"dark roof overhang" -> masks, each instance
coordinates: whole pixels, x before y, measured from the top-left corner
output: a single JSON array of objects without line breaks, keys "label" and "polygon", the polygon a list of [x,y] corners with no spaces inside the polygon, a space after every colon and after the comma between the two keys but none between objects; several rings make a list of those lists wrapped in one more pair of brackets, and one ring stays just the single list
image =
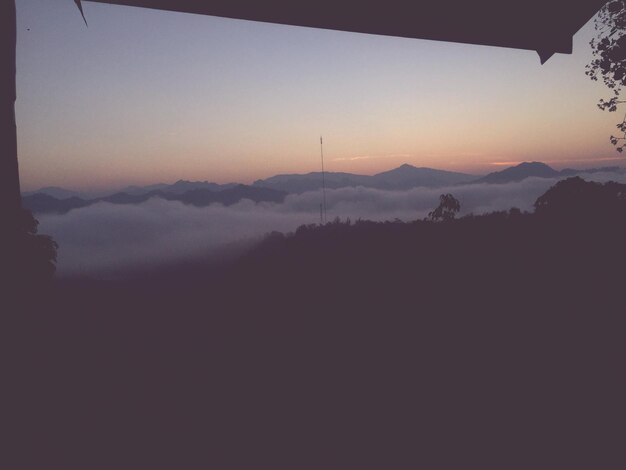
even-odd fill
[{"label": "dark roof overhang", "polygon": [[270,0],[87,0],[95,2],[131,6],[291,25],[355,32],[483,45],[497,46],[538,51],[542,64],[555,53],[572,53],[572,36],[596,13],[607,0],[443,0],[362,0],[358,2],[335,0],[300,1]]}]

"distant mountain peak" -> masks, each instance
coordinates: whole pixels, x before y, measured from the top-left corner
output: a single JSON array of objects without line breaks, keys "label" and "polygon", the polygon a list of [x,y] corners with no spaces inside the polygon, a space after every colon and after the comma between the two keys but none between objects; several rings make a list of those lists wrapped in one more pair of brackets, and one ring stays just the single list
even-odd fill
[{"label": "distant mountain peak", "polygon": [[530,177],[550,178],[558,176],[559,172],[543,162],[531,161],[533,162],[523,162],[519,164],[499,171],[493,172],[477,180],[476,182],[481,183],[502,184],[512,182],[518,182]]},{"label": "distant mountain peak", "polygon": [[530,162],[523,162],[513,167],[513,168],[517,167],[518,168],[529,168],[533,167],[540,168],[548,168],[552,170],[554,170],[550,166],[542,162],[534,161]]},{"label": "distant mountain peak", "polygon": [[[396,168],[370,176],[347,173],[325,172],[325,185],[327,189],[334,189],[348,187],[363,187],[394,190],[404,190],[419,187],[442,187],[470,181],[474,179],[472,175],[429,168],[419,168],[407,163],[405,163]],[[272,188],[290,193],[300,193],[322,189],[322,175],[319,171],[306,174],[281,174],[262,180],[258,180],[253,183],[255,186]]]},{"label": "distant mountain peak", "polygon": [[64,199],[74,197],[79,197],[80,193],[76,191],[65,189],[60,187],[52,186],[47,186],[34,191],[25,192],[24,195],[44,194],[59,199]]}]

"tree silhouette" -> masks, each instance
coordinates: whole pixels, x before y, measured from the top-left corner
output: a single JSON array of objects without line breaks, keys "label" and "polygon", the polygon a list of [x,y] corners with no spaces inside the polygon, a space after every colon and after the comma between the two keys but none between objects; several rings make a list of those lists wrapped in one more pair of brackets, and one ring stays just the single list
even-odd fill
[{"label": "tree silhouette", "polygon": [[[599,99],[598,108],[612,112],[617,111],[617,105],[624,102],[619,99],[622,88],[626,83],[626,0],[613,0],[604,5],[600,10],[596,19],[595,28],[597,32],[597,37],[593,38],[590,43],[593,55],[591,63],[586,66],[586,73],[592,80],[597,81],[600,76],[604,83],[612,92],[613,96],[609,100]],[[616,126],[621,133],[622,137],[610,136],[610,140],[618,152],[622,152],[626,146],[626,117]]]},{"label": "tree silhouette", "polygon": [[460,211],[460,203],[453,195],[448,193],[440,195],[440,203],[438,207],[427,215],[429,216],[430,220],[435,221],[441,220],[446,221],[453,220],[458,212]]},{"label": "tree silhouette", "polygon": [[57,243],[49,236],[37,233],[39,223],[28,209],[20,209],[14,233],[8,234],[12,240],[10,252],[5,261],[10,272],[6,273],[15,284],[26,286],[50,281],[56,269]]},{"label": "tree silhouette", "polygon": [[613,182],[601,183],[586,181],[579,177],[573,177],[559,182],[538,198],[534,204],[536,214],[560,218],[564,217],[575,218],[589,222],[594,221],[599,218],[610,220],[623,217],[626,212],[626,185]]}]

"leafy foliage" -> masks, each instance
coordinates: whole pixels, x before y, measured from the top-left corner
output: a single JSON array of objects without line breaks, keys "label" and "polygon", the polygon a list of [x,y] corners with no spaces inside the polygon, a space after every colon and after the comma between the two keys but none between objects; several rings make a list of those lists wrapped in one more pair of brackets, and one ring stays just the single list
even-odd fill
[{"label": "leafy foliage", "polygon": [[[590,42],[593,53],[593,60],[586,67],[586,73],[592,80],[597,81],[600,77],[604,83],[612,92],[612,96],[608,99],[600,99],[598,106],[601,110],[616,111],[619,104],[624,102],[619,99],[623,87],[626,85],[626,0],[614,0],[607,3],[600,11],[596,19],[595,28],[599,35]],[[616,126],[623,135],[619,137],[611,135],[610,140],[618,152],[622,152],[626,146],[626,115],[622,122]]]},{"label": "leafy foliage", "polygon": [[626,212],[626,185],[614,182],[601,183],[586,181],[578,176],[560,181],[537,199],[534,205],[536,215],[545,216],[561,221],[566,218],[571,219],[585,219],[592,227],[597,219],[608,220],[625,220]]},{"label": "leafy foliage", "polygon": [[50,236],[37,233],[39,223],[29,210],[23,209],[19,213],[14,233],[10,244],[11,248],[7,258],[7,265],[12,267],[8,274],[19,284],[28,285],[49,281],[53,276],[56,269],[56,262],[58,245]]},{"label": "leafy foliage", "polygon": [[440,203],[438,207],[434,210],[429,213],[430,220],[436,221],[441,220],[446,221],[453,220],[458,212],[460,211],[460,202],[451,194],[442,194],[440,197]]}]

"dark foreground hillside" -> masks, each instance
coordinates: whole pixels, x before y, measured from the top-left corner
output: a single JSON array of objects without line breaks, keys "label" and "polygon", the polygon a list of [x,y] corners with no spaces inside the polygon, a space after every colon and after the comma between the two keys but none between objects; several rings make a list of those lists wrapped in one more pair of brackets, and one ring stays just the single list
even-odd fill
[{"label": "dark foreground hillside", "polygon": [[135,469],[140,468],[333,469],[362,468],[489,469],[624,468],[624,297],[626,249],[626,213],[623,187],[570,179],[560,183],[538,201],[536,213],[507,212],[446,222],[384,223],[361,222],[302,227],[293,235],[274,234],[235,264],[219,271],[181,268],[143,282],[116,284],[87,282],[57,285],[37,292],[13,292],[20,302],[5,316],[8,351],[9,446],[18,459],[9,468]]}]

